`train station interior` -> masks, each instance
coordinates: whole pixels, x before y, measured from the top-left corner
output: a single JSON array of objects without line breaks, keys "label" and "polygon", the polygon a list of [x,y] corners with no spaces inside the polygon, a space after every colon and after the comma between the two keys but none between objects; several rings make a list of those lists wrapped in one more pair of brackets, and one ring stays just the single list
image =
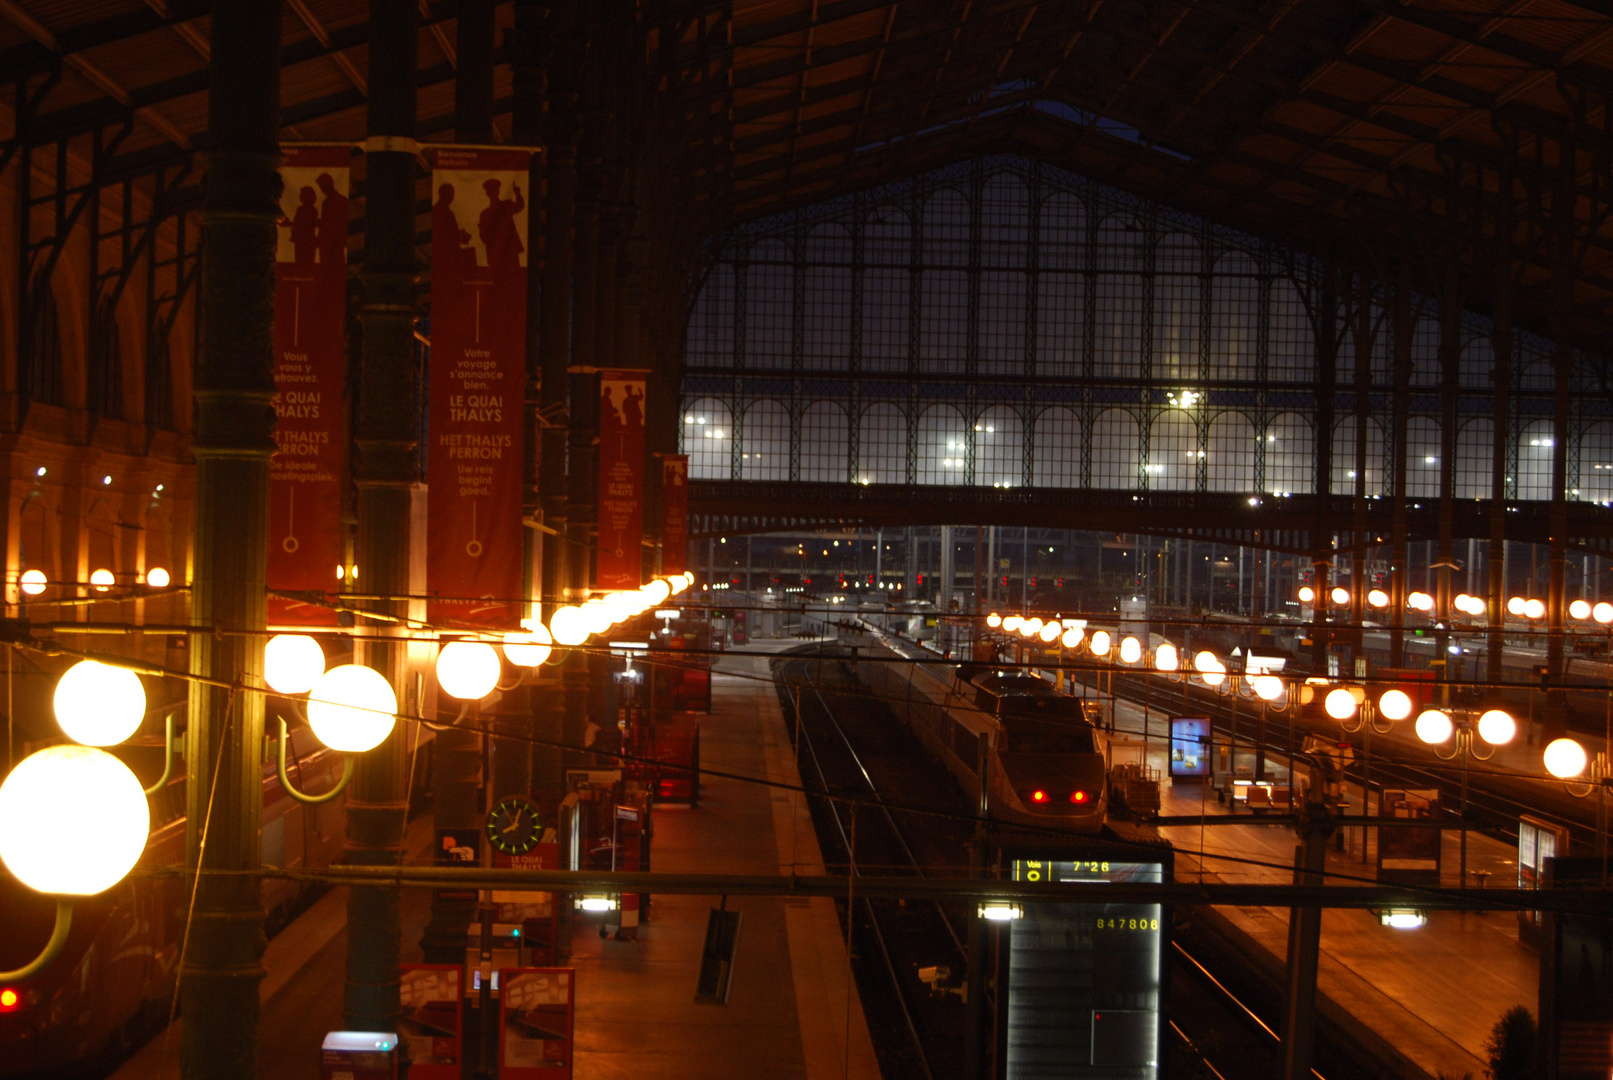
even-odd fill
[{"label": "train station interior", "polygon": [[0,625],[6,742],[0,776],[0,1080],[1609,1080],[1613,1056],[1613,5],[1575,0],[0,0]]}]

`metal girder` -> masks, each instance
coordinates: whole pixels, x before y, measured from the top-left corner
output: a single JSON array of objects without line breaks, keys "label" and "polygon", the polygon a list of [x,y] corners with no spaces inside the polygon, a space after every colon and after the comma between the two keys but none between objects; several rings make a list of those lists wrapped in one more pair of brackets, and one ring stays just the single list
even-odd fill
[{"label": "metal girder", "polygon": [[36,75],[52,70],[66,57],[90,49],[139,36],[206,16],[211,10],[211,0],[188,0],[166,6],[165,12],[150,6],[143,6],[111,17],[53,33],[58,47],[53,50],[34,40],[0,50],[0,70],[16,76]]}]

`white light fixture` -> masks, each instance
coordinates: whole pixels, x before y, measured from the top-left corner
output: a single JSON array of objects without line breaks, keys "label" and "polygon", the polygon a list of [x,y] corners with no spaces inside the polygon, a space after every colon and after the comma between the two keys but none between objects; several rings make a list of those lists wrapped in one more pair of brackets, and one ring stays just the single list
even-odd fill
[{"label": "white light fixture", "polygon": [[655,580],[642,587],[641,591],[649,599],[649,607],[664,602],[673,592],[672,582],[668,580]]},{"label": "white light fixture", "polygon": [[397,702],[393,688],[383,675],[374,669],[359,664],[345,664],[331,669],[322,675],[311,691],[307,709],[309,723],[317,737],[329,748],[350,752],[364,752],[378,745],[391,733],[396,721]]},{"label": "white light fixture", "polygon": [[977,914],[984,919],[996,922],[1007,922],[1023,918],[1023,908],[1018,904],[1005,901],[986,901],[979,904],[977,908]]},{"label": "white light fixture", "polygon": [[20,586],[23,593],[32,596],[38,595],[44,592],[47,586],[47,578],[41,570],[31,569],[22,574],[20,580]]},{"label": "white light fixture", "polygon": [[90,583],[98,592],[106,592],[115,582],[115,577],[109,569],[102,568],[91,572]]},{"label": "white light fixture", "polygon": [[1586,770],[1588,759],[1584,746],[1572,738],[1559,738],[1550,742],[1543,752],[1543,764],[1547,771],[1554,776],[1563,779],[1567,779],[1579,776]]},{"label": "white light fixture", "polygon": [[1587,619],[1591,616],[1592,608],[1590,603],[1583,599],[1576,599],[1569,604],[1569,614],[1574,618],[1583,620]]},{"label": "white light fixture", "polygon": [[1336,587],[1331,590],[1330,595],[1331,602],[1336,606],[1343,606],[1349,603],[1350,599],[1350,594],[1348,590],[1342,587]]},{"label": "white light fixture", "polygon": [[1155,649],[1154,660],[1154,665],[1157,670],[1168,672],[1173,672],[1179,669],[1179,655],[1175,645],[1168,643],[1163,643]]},{"label": "white light fixture", "polygon": [[1506,609],[1509,614],[1520,617],[1524,615],[1527,602],[1522,596],[1515,596],[1508,599]]},{"label": "white light fixture", "polygon": [[1309,586],[1303,586],[1298,591],[1297,595],[1299,600],[1305,604],[1310,604],[1314,602],[1316,595],[1315,591]]},{"label": "white light fixture", "polygon": [[317,640],[310,636],[297,634],[279,634],[270,639],[265,648],[264,667],[265,681],[277,692],[288,695],[301,694],[311,690],[325,671],[326,658]]},{"label": "white light fixture", "polygon": [[1419,591],[1414,591],[1407,596],[1407,605],[1415,610],[1427,612],[1433,608],[1433,598],[1429,594]]},{"label": "white light fixture", "polygon": [[1413,706],[1411,698],[1403,691],[1396,689],[1392,689],[1385,692],[1379,699],[1378,710],[1381,715],[1390,720],[1397,721],[1403,720],[1410,716]]},{"label": "white light fixture", "polygon": [[1516,735],[1517,726],[1513,717],[1504,710],[1494,709],[1485,712],[1479,717],[1478,730],[1481,738],[1487,743],[1498,746],[1510,743]]},{"label": "white light fixture", "polygon": [[584,625],[590,635],[601,634],[608,630],[613,623],[613,611],[609,606],[596,599],[591,599],[579,608]]},{"label": "white light fixture", "polygon": [[110,666],[93,660],[85,660],[76,664],[63,674],[56,687],[53,704],[58,723],[66,734],[77,742],[88,746],[110,746],[121,742],[137,732],[146,710],[146,694],[138,676],[128,669]]},{"label": "white light fixture", "polygon": [[1053,622],[1048,622],[1043,625],[1040,630],[1038,635],[1043,642],[1050,644],[1059,639],[1061,628],[1060,624]]},{"label": "white light fixture", "polygon": [[1387,593],[1380,589],[1371,589],[1367,595],[1367,601],[1370,606],[1377,608],[1384,608],[1388,606],[1390,601]]},{"label": "white light fixture", "polygon": [[0,859],[20,882],[39,892],[58,895],[95,895],[122,880],[141,858],[150,830],[149,808],[142,786],[128,766],[105,751],[81,746],[58,745],[38,752],[21,761],[0,785]]},{"label": "white light fixture", "polygon": [[1019,629],[1025,620],[1019,615],[1011,615],[1003,619],[1002,624],[1002,629],[1007,632],[1013,632]]},{"label": "white light fixture", "polygon": [[549,629],[555,643],[564,646],[576,646],[582,644],[589,637],[588,623],[580,609],[574,606],[559,607],[550,617]]},{"label": "white light fixture", "polygon": [[496,687],[502,668],[498,655],[491,645],[477,641],[453,641],[443,646],[437,659],[436,670],[439,685],[449,696],[462,700],[477,700],[486,696]]},{"label": "white light fixture", "polygon": [[1340,687],[1329,691],[1324,700],[1324,709],[1328,716],[1336,720],[1345,720],[1355,715],[1358,705],[1355,697],[1349,689]]},{"label": "white light fixture", "polygon": [[1593,606],[1592,612],[1592,616],[1597,623],[1607,624],[1613,621],[1613,603],[1603,602],[1599,602]]},{"label": "white light fixture", "polygon": [[1545,616],[1545,604],[1539,599],[1533,598],[1526,601],[1523,614],[1530,619],[1539,619]]},{"label": "white light fixture", "polygon": [[1119,656],[1121,661],[1128,664],[1136,663],[1141,659],[1143,650],[1140,641],[1135,637],[1127,636],[1120,642]]},{"label": "white light fixture", "polygon": [[160,589],[168,587],[171,581],[169,572],[161,567],[153,567],[147,571],[146,582],[149,587]]},{"label": "white light fixture", "polygon": [[579,898],[577,906],[582,910],[588,912],[608,912],[618,909],[618,901],[615,896],[597,895],[585,895]]},{"label": "white light fixture", "polygon": [[553,640],[548,629],[535,620],[522,620],[528,629],[524,632],[508,633],[503,637],[505,657],[514,665],[535,668],[544,663],[552,653]]},{"label": "white light fixture", "polygon": [[1072,649],[1078,647],[1085,635],[1084,630],[1080,627],[1071,627],[1065,630],[1061,638],[1061,642],[1064,647]]},{"label": "white light fixture", "polygon": [[1262,674],[1255,677],[1253,684],[1254,693],[1262,700],[1270,702],[1278,698],[1283,693],[1283,683],[1280,677],[1268,674]]},{"label": "white light fixture", "polygon": [[996,612],[992,612],[987,616],[986,623],[989,628],[996,629],[1001,627],[1003,620]]},{"label": "white light fixture", "polygon": [[1419,910],[1401,909],[1382,910],[1379,914],[1381,925],[1400,930],[1410,930],[1419,929],[1425,926],[1427,922],[1427,916],[1425,912]]},{"label": "white light fixture", "polygon": [[1105,631],[1099,629],[1092,634],[1089,645],[1089,649],[1094,656],[1101,657],[1107,656],[1112,646],[1110,635]]},{"label": "white light fixture", "polygon": [[1454,727],[1450,716],[1441,710],[1429,709],[1419,714],[1415,723],[1415,730],[1419,739],[1425,743],[1435,745],[1448,741],[1453,733]]}]

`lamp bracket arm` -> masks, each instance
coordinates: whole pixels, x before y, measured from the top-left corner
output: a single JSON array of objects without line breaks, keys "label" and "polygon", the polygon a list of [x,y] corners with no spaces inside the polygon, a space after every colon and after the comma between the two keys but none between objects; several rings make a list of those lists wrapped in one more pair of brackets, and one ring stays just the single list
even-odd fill
[{"label": "lamp bracket arm", "polygon": [[352,778],[354,770],[354,757],[350,754],[344,754],[344,763],[342,776],[336,785],[328,791],[319,795],[309,795],[302,792],[294,786],[287,772],[286,755],[287,728],[283,717],[278,719],[279,729],[276,754],[277,776],[280,784],[291,798],[306,805],[318,805],[332,801],[344,792]]},{"label": "lamp bracket arm", "polygon": [[169,710],[165,718],[164,765],[162,773],[152,786],[144,788],[144,794],[149,797],[157,793],[167,786],[173,774],[173,762],[175,755],[174,720],[175,710]]},{"label": "lamp bracket arm", "polygon": [[10,971],[0,972],[0,982],[7,983],[24,981],[37,975],[59,957],[65,947],[71,930],[73,910],[71,900],[58,896],[56,903],[56,919],[52,934],[44,948],[32,961],[20,968]]}]

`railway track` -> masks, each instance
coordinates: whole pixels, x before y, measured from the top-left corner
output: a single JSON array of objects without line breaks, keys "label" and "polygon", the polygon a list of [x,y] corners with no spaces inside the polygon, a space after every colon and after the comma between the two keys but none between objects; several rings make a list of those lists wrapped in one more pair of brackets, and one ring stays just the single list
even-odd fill
[{"label": "railway track", "polygon": [[[855,898],[855,876],[860,872],[911,873],[917,876],[961,876],[968,871],[969,799],[884,706],[859,687],[834,652],[798,655],[778,664],[780,694],[805,782],[835,796],[810,799],[815,825],[831,869],[848,870],[853,953],[858,985],[885,1074],[961,1080],[964,1003],[956,993],[936,994],[917,977],[920,967],[949,966],[957,983],[963,974],[968,912],[928,903],[903,904]],[[1269,1004],[1246,1005],[1214,963],[1186,944],[1174,941],[1170,998],[1171,1076],[1215,1080],[1275,1074],[1281,1053]],[[956,816],[907,815],[891,806],[917,806]],[[1370,1073],[1329,1073],[1324,1080],[1354,1080]]]}]

